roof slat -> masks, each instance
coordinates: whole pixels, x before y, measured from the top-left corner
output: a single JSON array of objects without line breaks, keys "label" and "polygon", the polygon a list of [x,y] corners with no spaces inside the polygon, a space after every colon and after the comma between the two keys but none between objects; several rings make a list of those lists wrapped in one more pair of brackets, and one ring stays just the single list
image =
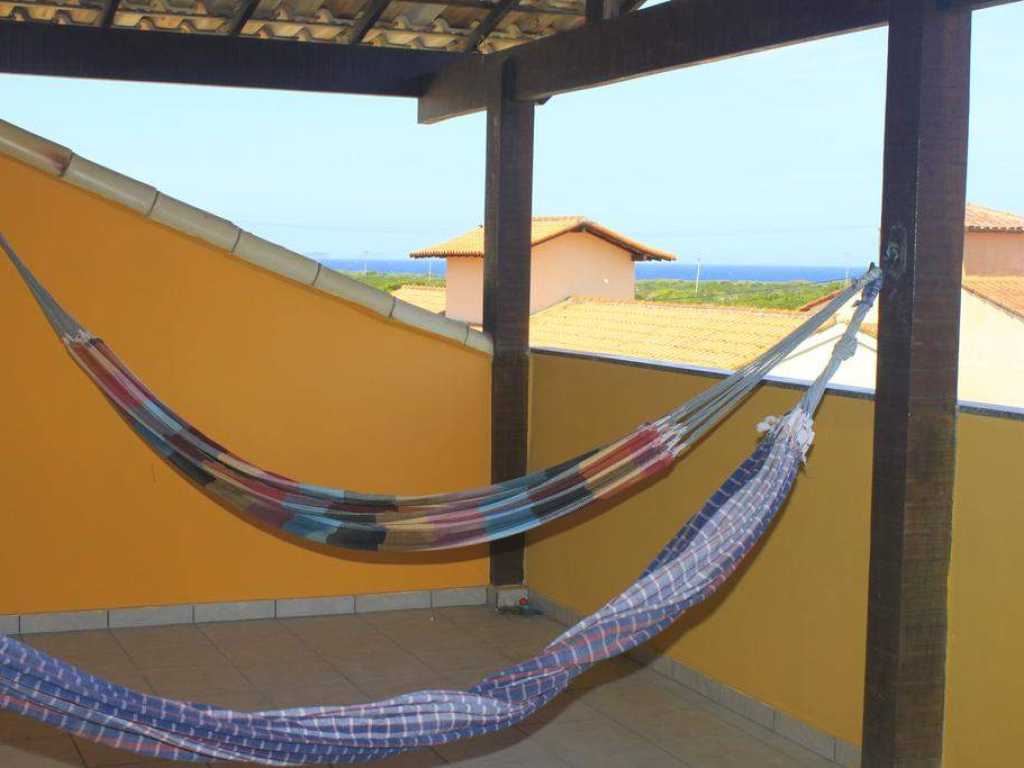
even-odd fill
[{"label": "roof slat", "polygon": [[120,0],[105,0],[98,21],[98,27],[106,29],[111,27],[119,5]]},{"label": "roof slat", "polygon": [[518,0],[499,0],[498,3],[473,31],[468,38],[464,48],[468,52],[475,52],[479,46],[494,30],[507,14],[513,10],[517,4]]},{"label": "roof slat", "polygon": [[230,21],[226,33],[227,36],[231,37],[239,35],[245,25],[251,18],[261,0],[244,0],[240,7],[238,12]]},{"label": "roof slat", "polygon": [[364,6],[353,27],[347,42],[350,44],[358,44],[362,42],[366,35],[378,21],[392,0],[369,0]]}]

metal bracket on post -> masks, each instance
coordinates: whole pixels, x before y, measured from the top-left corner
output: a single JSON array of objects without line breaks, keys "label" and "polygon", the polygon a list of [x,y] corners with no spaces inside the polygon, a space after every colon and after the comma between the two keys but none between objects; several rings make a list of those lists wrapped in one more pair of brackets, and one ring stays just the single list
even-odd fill
[{"label": "metal bracket on post", "polygon": [[905,226],[901,224],[890,225],[888,236],[882,253],[881,266],[886,279],[886,284],[893,287],[905,271],[907,266],[908,233]]}]

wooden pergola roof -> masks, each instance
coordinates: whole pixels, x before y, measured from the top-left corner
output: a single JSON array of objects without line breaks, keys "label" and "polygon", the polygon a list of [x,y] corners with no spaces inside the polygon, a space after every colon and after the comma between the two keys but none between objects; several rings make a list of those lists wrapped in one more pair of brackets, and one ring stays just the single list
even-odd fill
[{"label": "wooden pergola roof", "polygon": [[[940,765],[945,721],[947,595],[956,453],[957,373],[970,81],[971,11],[1015,0],[672,0],[640,10],[633,0],[165,0],[0,0],[0,73],[9,73],[412,97],[418,99],[419,121],[425,123],[487,110],[483,327],[493,343],[491,390],[491,477],[497,483],[526,473],[528,448],[530,244],[535,106],[560,93],[884,25],[889,26],[880,259],[887,278],[880,298],[862,764],[884,768]],[[524,540],[520,534],[491,544],[491,584],[522,584]],[[604,134],[601,124],[584,128],[613,146],[638,139]],[[676,152],[701,152],[681,135]]]},{"label": "wooden pergola roof", "polygon": [[47,23],[68,26],[185,33],[189,34],[349,45],[365,45],[449,52],[467,51],[494,52],[580,26],[587,15],[584,0],[416,0],[5,0],[0,3],[0,20]]}]

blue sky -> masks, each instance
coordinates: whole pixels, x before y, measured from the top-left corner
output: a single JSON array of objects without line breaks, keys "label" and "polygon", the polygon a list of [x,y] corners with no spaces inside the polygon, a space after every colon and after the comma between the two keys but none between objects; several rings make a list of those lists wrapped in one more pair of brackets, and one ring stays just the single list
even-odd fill
[{"label": "blue sky", "polygon": [[[879,215],[886,42],[884,30],[875,30],[555,97],[537,111],[534,214],[583,214],[678,254],[682,262],[769,264],[863,264],[875,257]],[[0,76],[0,117],[65,144],[86,157],[146,181],[168,193],[233,220],[248,229],[306,253],[331,258],[395,258],[482,222],[484,125],[480,114],[432,126],[417,126],[413,100],[27,77]],[[1024,45],[1024,2],[975,13],[968,198],[974,202],[1024,213]]]}]

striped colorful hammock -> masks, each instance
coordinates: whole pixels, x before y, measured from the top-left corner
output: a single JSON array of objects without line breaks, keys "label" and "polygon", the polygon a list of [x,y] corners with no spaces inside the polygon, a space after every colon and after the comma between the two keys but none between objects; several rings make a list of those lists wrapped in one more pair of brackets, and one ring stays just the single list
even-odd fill
[{"label": "striped colorful hammock", "polygon": [[297,482],[251,464],[203,434],[158,399],[103,342],[81,326],[53,298],[0,236],[0,242],[74,360],[89,376],[116,409],[151,448],[217,500],[245,517],[303,539],[349,549],[376,550],[422,550],[458,547],[496,540],[529,530],[600,500],[610,498],[666,471],[696,441],[730,414],[763,378],[765,374],[819,328],[859,290],[878,278],[877,269],[868,272],[792,333],[746,366],[680,407],[607,446],[521,478],[469,491],[417,497],[363,494]]},{"label": "striped colorful hammock", "polygon": [[[152,757],[194,762],[224,760],[274,765],[293,765],[364,762],[415,748],[441,744],[510,727],[544,706],[594,663],[627,652],[665,629],[690,607],[706,599],[731,575],[765,532],[784,503],[814,438],[812,418],[832,374],[856,349],[855,335],[879,289],[880,277],[872,271],[850,324],[835,348],[826,369],[787,416],[762,423],[767,433],[757,448],[659,554],[630,588],[550,643],[539,655],[493,674],[466,691],[426,690],[364,705],[288,709],[248,713],[149,696],[109,683],[5,636],[0,636],[0,708],[25,715],[87,739]],[[58,331],[67,316],[50,315]]]}]

